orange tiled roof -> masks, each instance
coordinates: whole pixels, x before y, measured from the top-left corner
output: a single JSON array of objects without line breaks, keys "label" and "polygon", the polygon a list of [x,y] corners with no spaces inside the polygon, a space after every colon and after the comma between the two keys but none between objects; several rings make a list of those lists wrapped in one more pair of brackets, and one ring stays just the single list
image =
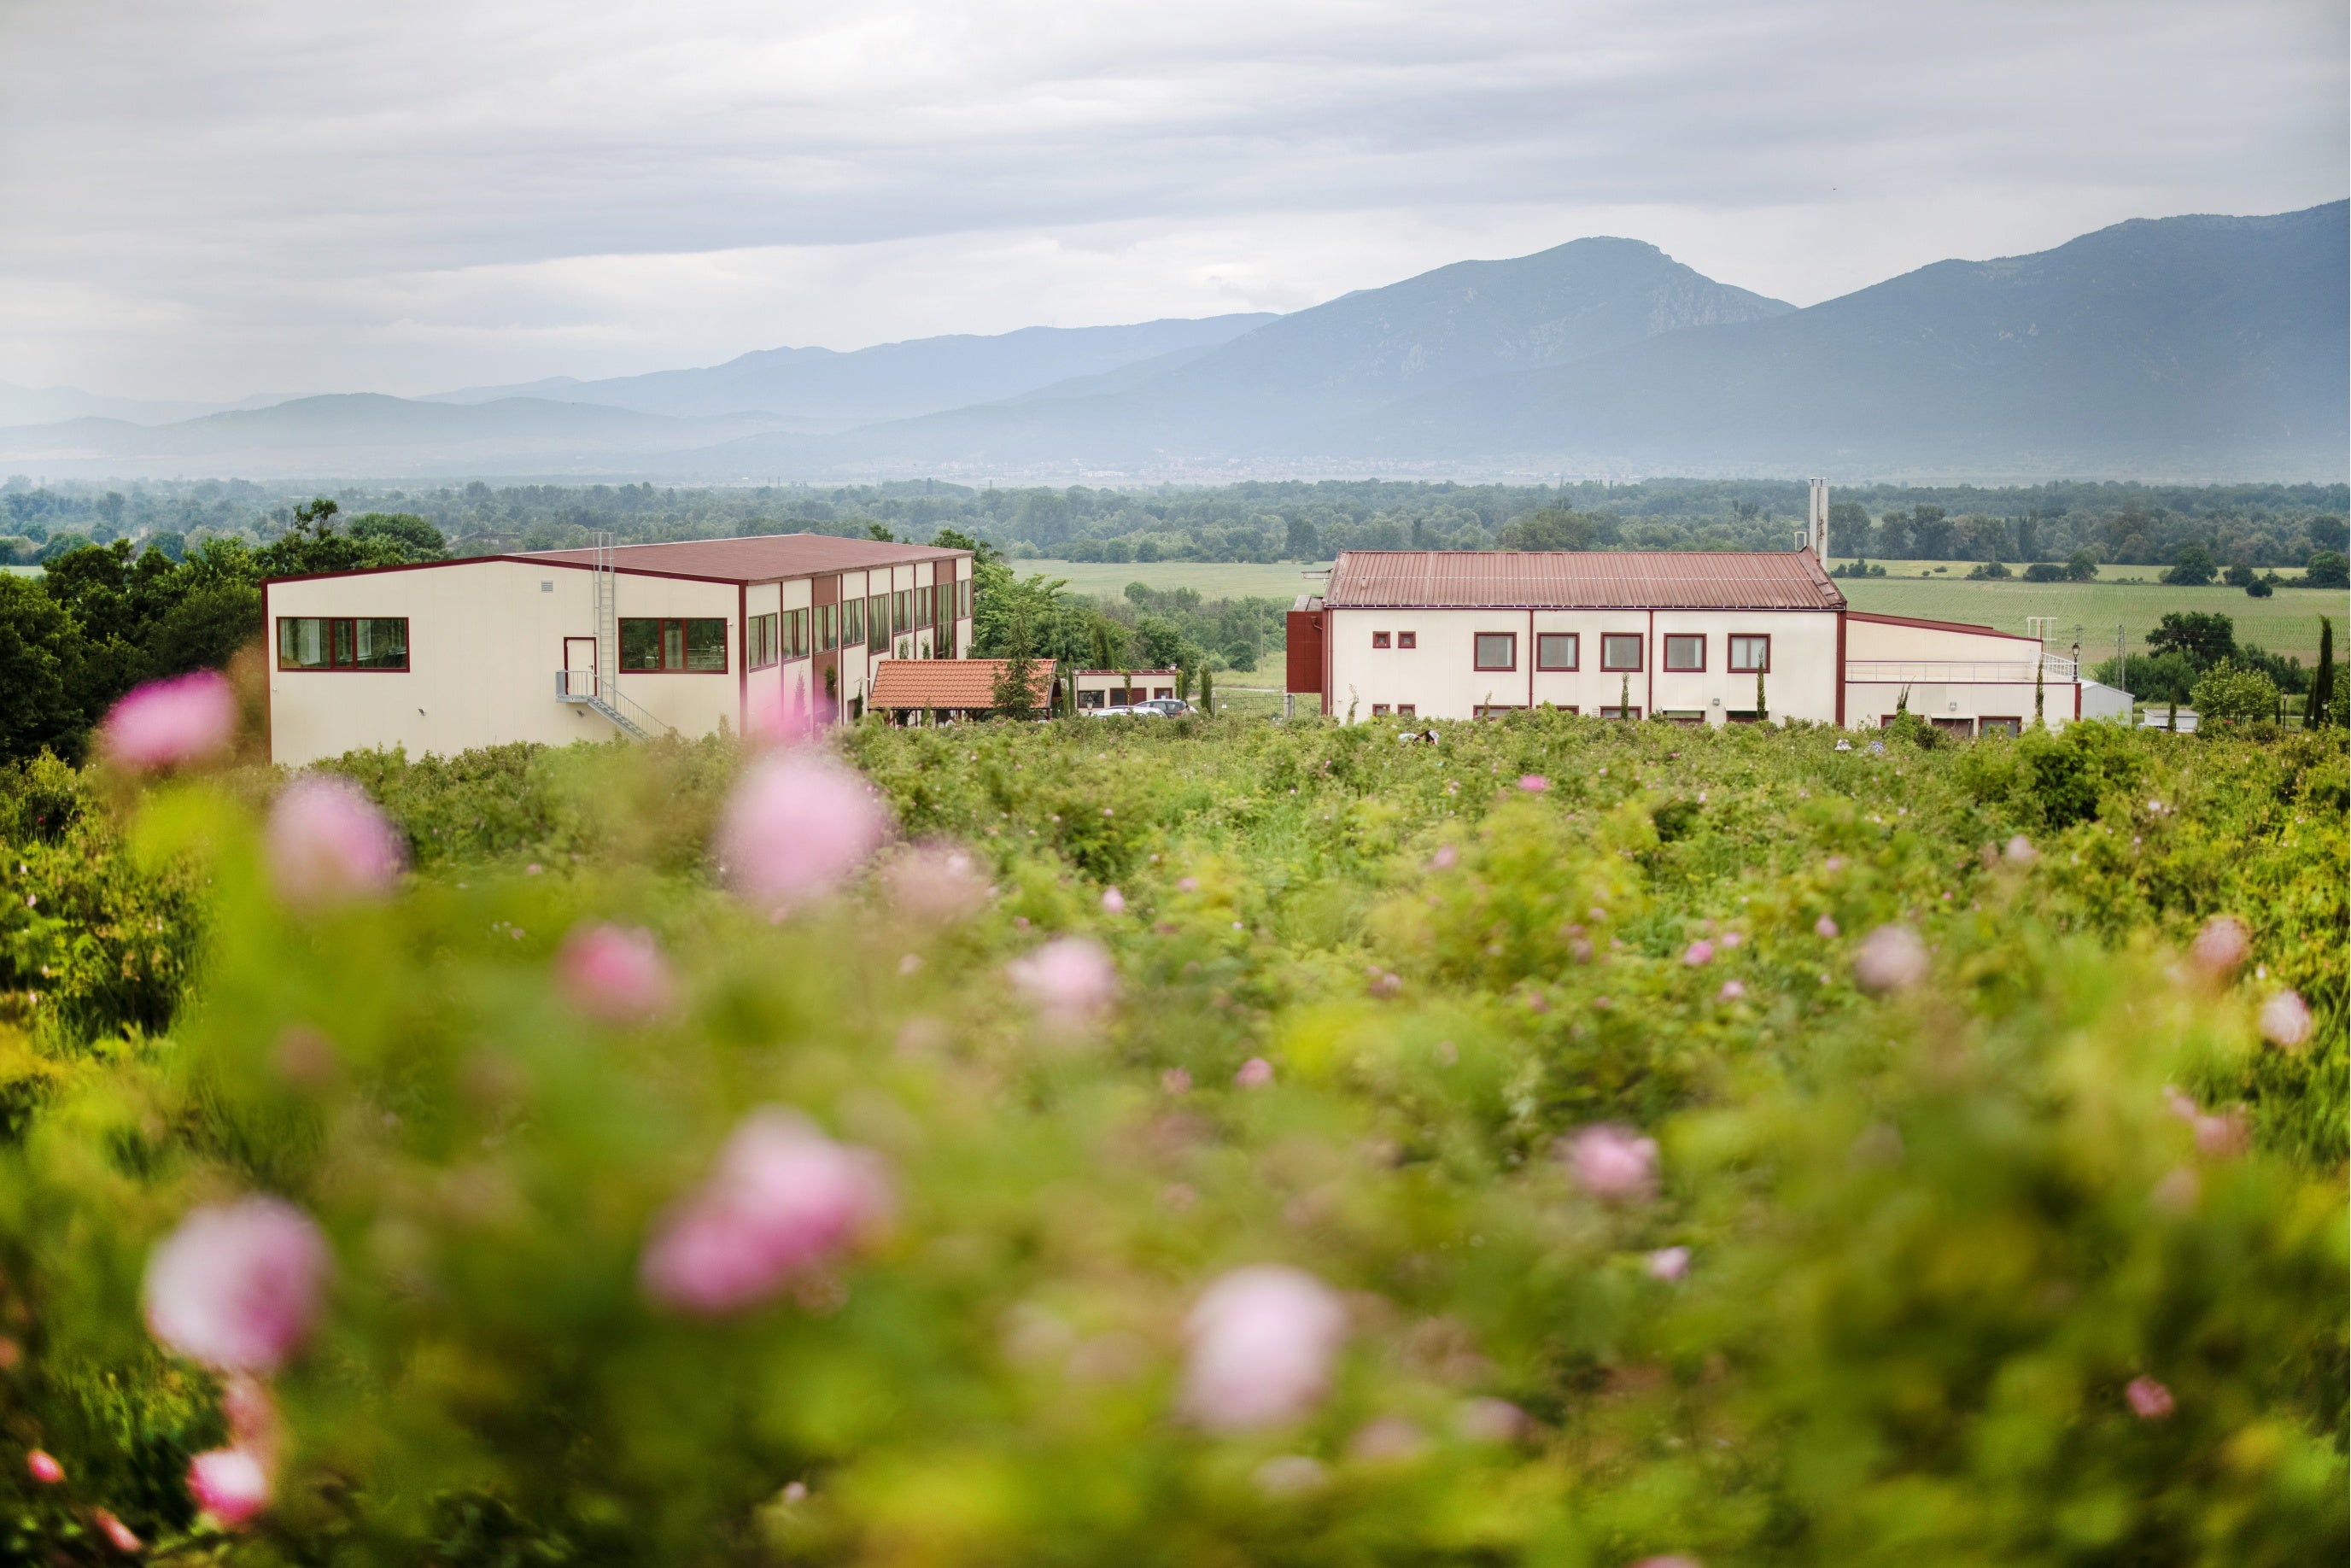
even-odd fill
[{"label": "orange tiled roof", "polygon": [[[994,706],[996,682],[1007,661],[986,659],[940,660],[890,659],[878,662],[868,699],[870,706],[883,708],[932,708],[960,709],[988,708]],[[1037,707],[1047,706],[1056,667],[1052,660],[1037,660],[1031,679]]]}]

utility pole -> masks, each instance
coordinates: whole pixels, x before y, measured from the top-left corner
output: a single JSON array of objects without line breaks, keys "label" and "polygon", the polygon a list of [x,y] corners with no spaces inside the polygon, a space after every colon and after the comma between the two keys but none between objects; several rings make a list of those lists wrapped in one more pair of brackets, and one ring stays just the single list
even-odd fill
[{"label": "utility pole", "polygon": [[2135,727],[2135,705],[2127,690],[2127,675],[2124,625],[2118,622],[2116,628],[2117,664],[2118,680],[2126,695],[2126,727]]}]

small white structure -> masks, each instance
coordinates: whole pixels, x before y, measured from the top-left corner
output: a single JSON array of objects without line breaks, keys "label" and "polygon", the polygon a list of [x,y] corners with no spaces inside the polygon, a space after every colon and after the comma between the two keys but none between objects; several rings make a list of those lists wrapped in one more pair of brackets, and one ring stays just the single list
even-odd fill
[{"label": "small white structure", "polygon": [[1129,671],[1082,669],[1074,672],[1077,708],[1081,712],[1132,706],[1135,703],[1176,696],[1181,672],[1172,669],[1144,669]]},{"label": "small white structure", "polygon": [[880,662],[960,655],[972,638],[972,556],[966,550],[800,534],[501,555],[271,580],[263,585],[265,623],[273,655],[268,689],[271,759],[295,766],[353,749],[402,746],[413,754],[444,754],[516,740],[561,745],[574,740],[838,721],[862,713]]},{"label": "small white structure", "polygon": [[[2036,684],[2043,719],[2053,728],[2085,716],[2074,661],[2045,655],[2038,640],[1979,626],[1853,612],[1811,547],[1786,552],[1343,552],[1322,595],[1301,596],[1289,616],[1288,691],[1316,695],[1323,713],[1356,720],[1384,716],[1466,719],[1541,706],[1606,718],[1663,717],[1687,725],[1751,722],[1765,716],[1877,728],[1904,706],[1955,734],[2018,733],[2034,719]],[[1814,538],[1825,533],[1825,488],[1815,491]]]}]

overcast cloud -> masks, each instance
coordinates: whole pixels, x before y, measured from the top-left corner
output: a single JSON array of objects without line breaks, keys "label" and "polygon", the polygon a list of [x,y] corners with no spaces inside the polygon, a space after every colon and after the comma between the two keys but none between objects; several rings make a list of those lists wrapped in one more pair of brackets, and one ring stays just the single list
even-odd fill
[{"label": "overcast cloud", "polygon": [[747,350],[1299,307],[1465,257],[1518,255],[1594,233],[1646,238],[1714,277],[1807,304],[1944,256],[2018,254],[2131,216],[2288,211],[2346,194],[2346,25],[2343,0],[1938,3],[1754,0],[1455,5],[1218,0],[1163,6],[1047,0],[879,0],[832,7],[747,0],[422,0],[349,6],[302,0],[0,0],[0,380],[162,398],[371,389],[407,393],[555,374],[607,375],[719,361]]}]

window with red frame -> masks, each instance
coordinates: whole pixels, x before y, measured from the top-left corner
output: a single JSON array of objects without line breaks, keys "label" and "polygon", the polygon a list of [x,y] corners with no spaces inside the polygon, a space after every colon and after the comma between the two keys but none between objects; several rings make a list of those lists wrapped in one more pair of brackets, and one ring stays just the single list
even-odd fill
[{"label": "window with red frame", "polygon": [[1474,653],[1475,669],[1481,671],[1509,672],[1516,669],[1516,632],[1479,632],[1475,635]]},{"label": "window with red frame", "polygon": [[1729,670],[1732,673],[1770,673],[1771,637],[1767,634],[1732,634],[1728,639]]},{"label": "window with red frame", "polygon": [[1643,669],[1643,637],[1638,633],[1603,634],[1602,643],[1602,670],[1608,672],[1637,672]]},{"label": "window with red frame", "polygon": [[1372,645],[1374,649],[1388,649],[1391,645],[1391,634],[1384,630],[1372,632]]},{"label": "window with red frame", "polygon": [[1410,650],[1416,649],[1416,632],[1410,631],[1397,632],[1397,647],[1401,650]]},{"label": "window with red frame", "polygon": [[287,671],[403,672],[409,670],[408,622],[405,618],[337,618],[280,617],[277,621],[277,668]]},{"label": "window with red frame", "polygon": [[1580,668],[1580,635],[1573,633],[1541,633],[1537,636],[1538,670],[1551,672],[1574,672]]},{"label": "window with red frame", "polygon": [[1667,634],[1664,639],[1664,667],[1668,673],[1698,673],[1706,670],[1706,638],[1698,634]]}]

